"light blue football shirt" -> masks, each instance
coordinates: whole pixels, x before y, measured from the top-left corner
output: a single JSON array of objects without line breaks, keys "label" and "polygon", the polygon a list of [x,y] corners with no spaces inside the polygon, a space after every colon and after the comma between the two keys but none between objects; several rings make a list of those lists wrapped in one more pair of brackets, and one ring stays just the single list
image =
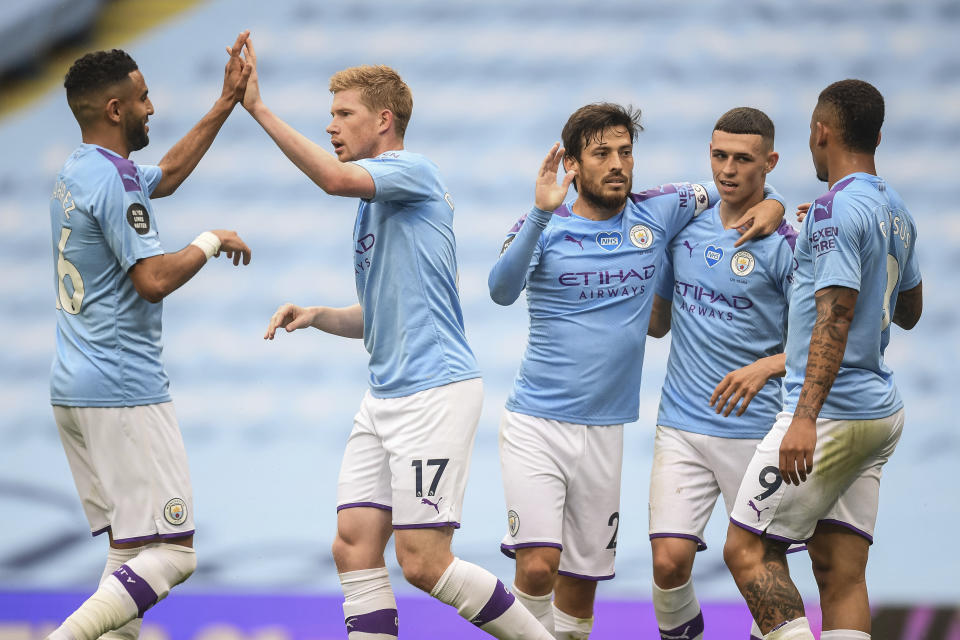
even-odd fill
[{"label": "light blue football shirt", "polygon": [[357,293],[363,311],[365,347],[369,353],[370,386],[373,396],[383,398],[406,396],[419,391],[480,376],[476,361],[466,339],[457,284],[456,244],[453,229],[454,204],[436,165],[421,155],[401,150],[386,152],[374,158],[355,161],[371,174],[375,185],[375,196],[359,203],[354,232],[354,259]]},{"label": "light blue football shirt", "polygon": [[836,182],[832,189],[815,201],[803,223],[797,242],[794,292],[791,303],[786,354],[785,411],[795,411],[805,375],[812,332],[816,319],[815,291],[832,286],[846,287],[859,291],[845,350],[838,374],[819,415],[830,419],[874,419],[890,415],[903,406],[891,369],[884,364],[883,355],[890,338],[890,324],[899,292],[912,289],[922,281],[915,246],[917,234],[914,221],[901,198],[882,178],[865,173],[855,173]]},{"label": "light blue football shirt", "polygon": [[727,373],[752,363],[757,359],[783,352],[793,267],[793,247],[797,233],[784,221],[776,233],[733,247],[741,235],[734,229],[724,229],[717,204],[689,224],[673,239],[664,258],[664,267],[659,275],[657,295],[671,302],[671,346],[659,409],[658,424],[696,433],[729,438],[761,438],[766,434],[782,406],[780,378],[770,379],[753,399],[743,415],[723,417],[708,402],[715,388]]},{"label": "light blue football shirt", "polygon": [[56,350],[51,373],[51,404],[88,407],[135,406],[169,401],[168,378],[161,361],[162,348],[161,335],[162,303],[149,303],[138,294],[127,272],[138,260],[165,253],[158,240],[157,224],[149,197],[163,176],[159,167],[139,165],[97,145],[83,144],[71,154],[58,175],[50,202],[54,280],[57,312]]},{"label": "light blue football shirt", "polygon": [[646,335],[658,271],[670,240],[698,213],[717,200],[716,188],[687,184],[670,184],[629,196],[624,210],[608,220],[594,221],[571,213],[572,202],[561,206],[552,215],[535,209],[510,229],[500,258],[493,268],[488,281],[493,299],[501,304],[511,304],[526,287],[530,323],[527,347],[506,407],[512,411],[545,418],[590,425],[613,425],[637,420],[640,384]]}]

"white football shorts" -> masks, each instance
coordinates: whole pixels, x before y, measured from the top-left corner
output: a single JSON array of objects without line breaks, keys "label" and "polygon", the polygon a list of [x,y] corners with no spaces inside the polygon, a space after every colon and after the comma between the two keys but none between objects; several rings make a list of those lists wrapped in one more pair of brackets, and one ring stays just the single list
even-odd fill
[{"label": "white football shorts", "polygon": [[757,451],[747,468],[731,516],[731,521],[744,529],[782,541],[797,542],[809,540],[820,521],[842,525],[872,542],[877,513],[882,468],[895,449],[900,437],[904,421],[904,413],[902,409],[888,417],[868,420],[847,420],[817,419],[817,441],[813,458],[813,471],[800,486],[783,484],[779,471],[779,447],[793,417],[791,413],[781,412],[771,430],[758,446]]},{"label": "white football shorts", "polygon": [[623,425],[595,426],[576,424],[517,413],[505,410],[501,419],[499,443],[501,464],[508,519],[508,530],[500,546],[504,554],[515,558],[515,549],[530,547],[553,547],[561,549],[559,573],[569,577],[591,580],[613,579],[618,529],[623,441]]},{"label": "white football shorts", "polygon": [[59,433],[93,536],[110,530],[115,542],[144,541],[188,536],[194,533],[192,491],[186,453],[172,402],[131,407],[80,407],[54,406],[53,410]]},{"label": "white football shorts", "polygon": [[649,503],[649,539],[665,537],[684,538],[696,542],[698,551],[706,549],[704,531],[715,506],[718,495],[722,495],[727,513],[731,511],[746,468],[760,440],[718,437],[690,432],[671,427],[657,426],[651,475]]},{"label": "white football shorts", "polygon": [[438,527],[459,527],[472,450],[482,406],[483,386],[480,377],[428,389],[398,398],[376,398],[367,390],[346,445],[338,482],[337,511],[354,507],[373,507],[392,511],[392,522],[395,529]]}]

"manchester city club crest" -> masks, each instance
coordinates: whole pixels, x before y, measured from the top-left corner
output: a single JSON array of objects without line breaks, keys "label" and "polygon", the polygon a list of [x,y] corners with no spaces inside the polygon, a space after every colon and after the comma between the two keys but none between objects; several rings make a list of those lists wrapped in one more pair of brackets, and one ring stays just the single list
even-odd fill
[{"label": "manchester city club crest", "polygon": [[745,276],[751,273],[755,267],[755,257],[748,251],[742,250],[733,255],[731,262],[731,268],[733,273],[738,276]]},{"label": "manchester city club crest", "polygon": [[180,498],[173,498],[167,502],[164,508],[164,517],[171,525],[181,525],[186,521],[187,515],[187,510],[185,502]]},{"label": "manchester city club crest", "polygon": [[631,227],[629,234],[630,240],[633,245],[641,249],[647,249],[653,244],[654,238],[652,230],[644,224],[638,224]]},{"label": "manchester city club crest", "polygon": [[508,525],[509,531],[511,536],[516,536],[519,531],[519,517],[515,510],[509,510],[507,516],[508,514]]}]

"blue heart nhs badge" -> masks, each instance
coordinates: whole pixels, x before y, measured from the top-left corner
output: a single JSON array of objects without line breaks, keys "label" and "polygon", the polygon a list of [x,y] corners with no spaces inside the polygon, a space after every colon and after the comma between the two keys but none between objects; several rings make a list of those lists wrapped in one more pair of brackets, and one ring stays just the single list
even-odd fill
[{"label": "blue heart nhs badge", "polygon": [[598,246],[606,251],[611,252],[617,250],[622,243],[622,235],[618,232],[601,232],[597,234],[596,239]]},{"label": "blue heart nhs badge", "polygon": [[708,245],[705,250],[704,257],[707,265],[711,268],[721,261],[724,252],[722,248],[714,245]]}]

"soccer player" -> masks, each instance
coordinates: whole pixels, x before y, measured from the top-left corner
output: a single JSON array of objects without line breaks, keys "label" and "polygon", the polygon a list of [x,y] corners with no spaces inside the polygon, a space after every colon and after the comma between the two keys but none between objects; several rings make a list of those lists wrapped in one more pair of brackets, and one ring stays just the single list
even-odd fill
[{"label": "soccer player", "polygon": [[[633,144],[640,129],[639,112],[608,103],[586,105],[571,115],[562,132],[564,149],[555,144],[542,164],[536,183],[535,207],[511,229],[488,279],[492,300],[505,306],[514,302],[526,287],[530,321],[528,346],[500,424],[500,452],[509,528],[501,546],[503,553],[516,558],[514,593],[557,638],[587,638],[593,626],[593,605],[597,581],[613,578],[618,525],[623,423],[637,420],[642,361],[657,273],[669,242],[688,222],[718,199],[714,185],[671,184],[637,194],[632,194]],[[750,229],[751,234],[775,231],[783,217],[782,204],[771,202],[757,207],[763,219]],[[575,202],[563,204],[570,183],[578,190]],[[561,184],[556,181],[561,159],[567,172]]]},{"label": "soccer player", "polygon": [[69,69],[64,82],[68,103],[80,126],[83,143],[70,155],[57,177],[50,204],[57,315],[56,350],[51,376],[51,400],[62,443],[93,535],[108,532],[110,543],[107,562],[97,591],[48,637],[55,640],[138,637],[142,615],[195,569],[193,502],[187,460],[161,359],[161,300],[192,278],[213,257],[224,251],[235,263],[249,264],[251,250],[232,230],[205,231],[179,252],[166,254],[160,243],[157,217],[149,200],[173,193],[198,164],[241,96],[248,73],[239,54],[247,33],[241,33],[230,50],[222,91],[213,108],[155,166],[135,164],[128,155],[148,145],[148,119],[154,112],[145,81],[134,60],[122,50],[100,51],[83,56]]},{"label": "soccer player", "polygon": [[916,251],[916,226],[899,194],[875,172],[875,149],[879,143],[884,113],[883,97],[872,85],[859,80],[842,80],[822,90],[812,116],[809,142],[817,177],[829,184],[830,190],[815,201],[804,220],[796,245],[797,264],[788,322],[784,410],[760,444],[746,472],[732,511],[724,557],[760,628],[773,640],[812,638],[800,596],[790,579],[783,552],[786,543],[806,541],[821,595],[824,640],[870,638],[870,617],[864,572],[876,518],[881,470],[898,443],[904,419],[903,404],[883,355],[890,338],[890,322],[909,330],[918,322],[922,307],[922,286]]},{"label": "soccer player", "polygon": [[[778,155],[774,148],[774,124],[761,110],[743,107],[726,112],[715,124],[710,145],[711,171],[722,200],[687,225],[671,242],[664,258],[650,324],[650,335],[661,337],[672,330],[672,340],[658,416],[649,498],[649,529],[653,562],[653,602],[662,638],[702,638],[705,625],[690,576],[697,551],[705,549],[704,529],[720,494],[729,513],[754,449],[772,425],[782,404],[780,379],[775,374],[783,368],[787,308],[793,267],[794,229],[784,221],[776,234],[756,239],[737,249],[735,224],[745,211],[762,200],[766,176],[777,165]],[[755,627],[751,637],[762,636]]]},{"label": "soccer player", "polygon": [[394,70],[385,66],[358,66],[335,73],[330,81],[332,122],[327,128],[335,154],[328,153],[275,116],[260,98],[253,45],[247,40],[247,62],[254,66],[243,104],[289,158],[327,194],[360,197],[352,246],[359,304],[344,308],[281,306],[270,320],[265,337],[272,340],[278,327],[291,331],[309,326],[343,337],[362,338],[370,356],[370,388],[363,400],[345,449],[338,485],[337,533],[332,550],[343,588],[345,624],[351,640],[398,637],[398,613],[382,552],[393,533],[397,558],[407,581],[447,604],[484,631],[500,639],[547,639],[549,635],[492,573],[451,554],[452,532],[459,524],[472,447],[482,405],[482,384],[476,361],[466,339],[456,281],[457,269],[453,223],[454,203],[436,166],[424,156],[404,150],[404,134],[413,108],[411,91]]}]

